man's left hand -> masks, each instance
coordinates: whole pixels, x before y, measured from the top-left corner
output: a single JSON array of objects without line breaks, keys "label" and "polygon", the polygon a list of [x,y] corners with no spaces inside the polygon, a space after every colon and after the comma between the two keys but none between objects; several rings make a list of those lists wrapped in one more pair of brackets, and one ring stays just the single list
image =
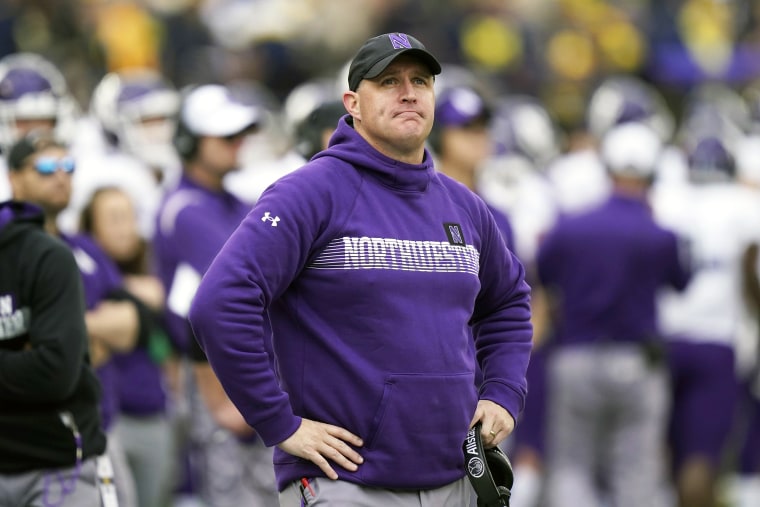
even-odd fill
[{"label": "man's left hand", "polygon": [[489,400],[479,400],[477,406],[475,413],[470,423],[470,429],[474,426],[476,422],[481,421],[482,425],[481,434],[482,441],[487,448],[491,448],[498,445],[511,434],[515,426],[515,421],[511,414],[505,409],[499,405]]}]

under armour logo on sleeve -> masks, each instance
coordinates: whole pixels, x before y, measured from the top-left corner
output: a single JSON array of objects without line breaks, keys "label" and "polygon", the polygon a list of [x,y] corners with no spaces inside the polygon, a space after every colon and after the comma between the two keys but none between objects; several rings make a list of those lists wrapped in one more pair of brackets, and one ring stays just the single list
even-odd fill
[{"label": "under armour logo on sleeve", "polygon": [[272,227],[276,227],[278,222],[280,221],[280,218],[277,216],[272,217],[270,212],[265,212],[264,216],[261,219],[262,222],[270,221]]}]

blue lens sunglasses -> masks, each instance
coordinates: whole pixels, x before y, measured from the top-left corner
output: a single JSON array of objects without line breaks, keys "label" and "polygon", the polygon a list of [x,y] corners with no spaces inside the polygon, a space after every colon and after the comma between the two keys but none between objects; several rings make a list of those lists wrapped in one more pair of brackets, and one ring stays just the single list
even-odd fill
[{"label": "blue lens sunglasses", "polygon": [[59,169],[63,170],[65,173],[70,174],[74,172],[76,165],[74,159],[70,157],[57,158],[53,157],[39,157],[34,163],[34,167],[37,172],[42,175],[52,175]]}]

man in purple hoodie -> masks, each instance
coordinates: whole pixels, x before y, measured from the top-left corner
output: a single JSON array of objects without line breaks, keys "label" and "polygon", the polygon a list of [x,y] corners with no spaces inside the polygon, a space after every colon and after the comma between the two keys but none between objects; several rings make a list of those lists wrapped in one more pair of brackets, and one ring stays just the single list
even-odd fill
[{"label": "man in purple hoodie", "polygon": [[[424,144],[432,126],[435,106],[434,77],[442,67],[416,38],[393,32],[368,39],[352,61],[343,102],[349,114],[341,119],[328,147],[300,169],[277,180],[263,195],[211,264],[198,289],[188,315],[196,337],[233,402],[267,445],[276,445],[274,460],[281,505],[380,505],[460,507],[469,503],[470,488],[465,477],[462,444],[469,427],[481,420],[486,444],[494,447],[511,433],[526,396],[525,372],[531,348],[529,293],[522,266],[506,247],[488,206],[465,186],[436,171]],[[271,369],[266,348],[265,322],[270,319],[276,368]],[[479,388],[474,385],[476,359],[485,378]],[[469,342],[474,338],[477,354],[473,359]]]}]

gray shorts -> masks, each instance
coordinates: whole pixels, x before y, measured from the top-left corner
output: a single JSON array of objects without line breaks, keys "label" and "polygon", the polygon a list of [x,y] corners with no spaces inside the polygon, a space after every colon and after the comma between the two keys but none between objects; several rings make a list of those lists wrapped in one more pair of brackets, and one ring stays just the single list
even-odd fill
[{"label": "gray shorts", "polygon": [[345,507],[460,507],[469,505],[471,493],[471,488],[466,477],[445,486],[435,489],[414,491],[371,488],[339,480],[335,481],[324,478],[309,478],[306,485],[301,482],[295,482],[291,484],[280,493],[280,507],[312,507],[316,506]]}]

